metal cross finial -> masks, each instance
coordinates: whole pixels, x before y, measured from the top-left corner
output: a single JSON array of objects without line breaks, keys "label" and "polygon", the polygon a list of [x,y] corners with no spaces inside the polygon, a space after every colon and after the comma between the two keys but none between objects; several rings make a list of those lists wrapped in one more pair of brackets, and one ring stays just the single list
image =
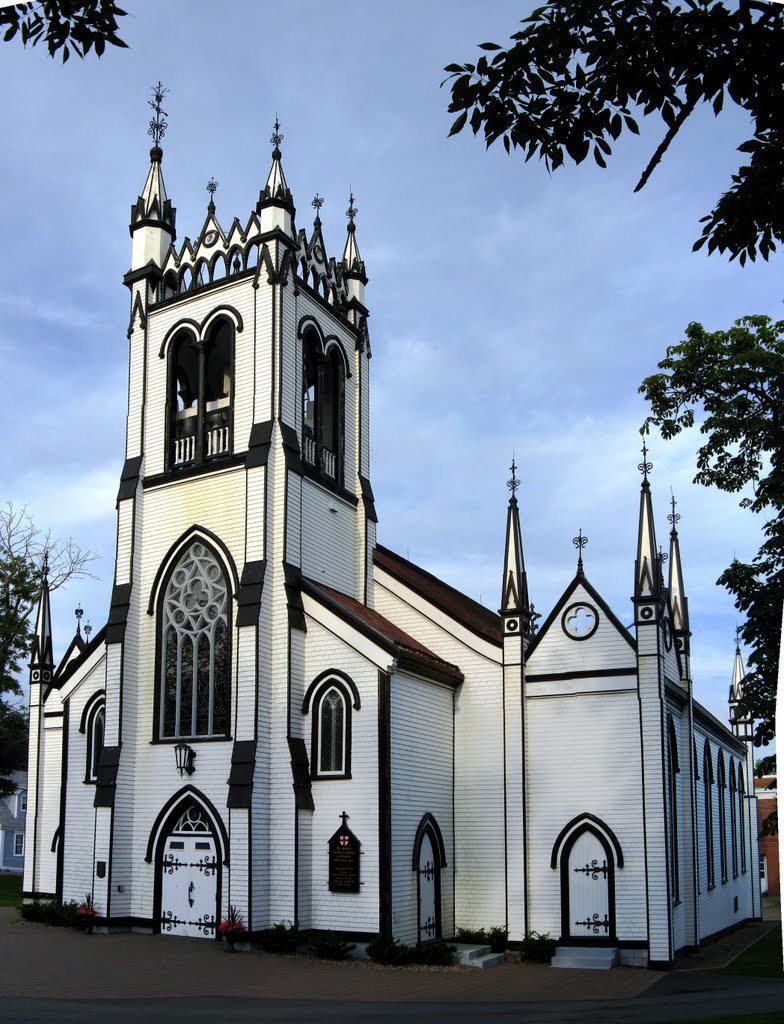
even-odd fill
[{"label": "metal cross finial", "polygon": [[511,479],[507,482],[507,486],[512,492],[512,498],[516,497],[515,491],[520,487],[520,482],[516,476],[516,466],[514,457],[510,468],[512,475]]},{"label": "metal cross finial", "polygon": [[90,633],[93,631],[93,628],[88,619],[88,621],[84,628],[84,631],[88,644],[89,642]]},{"label": "metal cross finial", "polygon": [[578,532],[578,536],[574,538],[572,542],[578,550],[578,573],[582,574],[583,570],[583,565],[582,552],[588,542],[587,536],[582,535],[581,528]]},{"label": "metal cross finial", "polygon": [[738,652],[740,651],[740,647],[741,627],[736,625],[735,636],[736,651]]},{"label": "metal cross finial", "polygon": [[349,817],[345,811],[343,812],[342,812],[340,816],[342,820],[342,824],[345,828],[347,825],[347,821]]},{"label": "metal cross finial", "polygon": [[270,141],[274,146],[276,151],[283,140],[284,136],[280,131],[281,126],[279,122],[277,112],[272,135],[271,134]]},{"label": "metal cross finial", "polygon": [[346,216],[348,217],[350,224],[353,224],[355,218],[358,212],[357,208],[354,207],[354,201],[353,190],[350,189],[349,206],[346,212]]},{"label": "metal cross finial", "polygon": [[324,198],[320,197],[317,192],[311,204],[316,211],[316,215],[318,219],[320,209],[321,209],[324,203]]},{"label": "metal cross finial", "polygon": [[673,532],[676,531],[676,524],[681,520],[681,516],[675,512],[676,505],[676,501],[673,494],[671,492],[671,503],[672,511],[667,517],[668,522],[671,524]]},{"label": "metal cross finial", "polygon": [[643,442],[642,452],[643,456],[643,461],[638,466],[638,470],[644,475],[644,480],[647,482],[648,473],[652,470],[653,464],[647,460],[648,450],[644,439]]},{"label": "metal cross finial", "polygon": [[212,176],[205,189],[210,193],[210,200],[208,206],[209,213],[214,214],[215,210],[214,195],[218,188],[218,184]]},{"label": "metal cross finial", "polygon": [[42,577],[46,578],[48,576],[49,568],[49,554],[48,549],[45,549],[43,555],[41,573],[42,571]]},{"label": "metal cross finial", "polygon": [[163,110],[161,105],[168,91],[159,81],[156,85],[151,87],[153,94],[153,99],[148,101],[148,105],[155,111],[155,117],[150,123],[148,134],[153,137],[154,144],[157,148],[168,126],[164,118],[168,116],[167,112]]},{"label": "metal cross finial", "polygon": [[76,632],[77,636],[81,634],[81,627],[80,623],[84,613],[80,604],[74,611],[75,616],[77,620],[77,625]]}]

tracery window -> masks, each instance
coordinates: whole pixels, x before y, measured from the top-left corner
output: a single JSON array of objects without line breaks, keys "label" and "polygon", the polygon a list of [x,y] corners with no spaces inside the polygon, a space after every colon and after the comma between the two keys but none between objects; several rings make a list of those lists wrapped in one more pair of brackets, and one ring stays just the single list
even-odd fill
[{"label": "tracery window", "polygon": [[706,739],[704,750],[703,761],[703,782],[704,792],[705,834],[707,885],[710,890],[715,884],[715,863],[713,823],[712,784],[712,764],[709,745]]},{"label": "tracery window", "polygon": [[328,678],[314,696],[313,707],[311,764],[313,777],[349,778],[351,774],[351,705],[349,696],[341,682],[333,678]]},{"label": "tracery window", "polygon": [[318,336],[313,328],[303,335],[302,392],[302,447],[304,461],[319,472],[342,485],[343,479],[344,409],[344,368],[337,345],[333,344],[326,354],[321,353]]},{"label": "tracery window", "polygon": [[160,738],[228,736],[230,663],[228,589],[224,572],[210,549],[202,542],[194,542],[180,558],[171,574],[162,600],[160,612],[160,690],[158,732]]},{"label": "tracery window", "polygon": [[677,744],[672,718],[670,718],[668,728],[668,801],[669,823],[670,859],[670,873],[672,896],[673,902],[678,902],[680,897],[679,888],[680,877],[679,866],[678,811],[677,790],[677,774],[679,770]]},{"label": "tracery window", "polygon": [[170,352],[169,441],[169,467],[199,464],[230,454],[232,449],[232,407],[234,328],[227,320],[219,319],[203,342],[197,342],[189,331],[182,331],[173,340]]}]

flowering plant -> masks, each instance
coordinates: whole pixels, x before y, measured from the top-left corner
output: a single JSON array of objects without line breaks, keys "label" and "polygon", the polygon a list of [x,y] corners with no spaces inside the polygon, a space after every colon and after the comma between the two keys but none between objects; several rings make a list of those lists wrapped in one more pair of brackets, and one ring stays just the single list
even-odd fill
[{"label": "flowering plant", "polygon": [[220,924],[217,930],[219,935],[227,939],[227,941],[235,941],[240,936],[246,933],[247,929],[244,923],[244,919],[242,915],[235,906],[230,904],[228,908],[227,916]]},{"label": "flowering plant", "polygon": [[84,902],[77,907],[76,913],[84,917],[93,917],[97,915],[92,895],[88,893],[85,896]]}]

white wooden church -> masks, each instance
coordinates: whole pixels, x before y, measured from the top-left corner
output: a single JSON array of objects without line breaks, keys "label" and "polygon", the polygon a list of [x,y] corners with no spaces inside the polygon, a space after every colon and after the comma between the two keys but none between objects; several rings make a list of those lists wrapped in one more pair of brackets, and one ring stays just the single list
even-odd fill
[{"label": "white wooden church", "polygon": [[[410,943],[454,936],[457,929],[508,925],[511,943],[533,930],[558,937],[566,966],[575,947],[625,963],[664,967],[714,934],[761,915],[750,721],[718,722],[693,696],[688,605],[673,506],[667,581],[657,543],[645,454],[634,570],[633,627],[625,628],[584,573],[583,563],[537,631],[533,629],[513,472],[498,615],[377,542],[370,460],[370,364],[365,266],[359,254],[352,197],[342,258],[325,254],[318,205],[312,230],[297,229],[275,122],[271,169],[249,220],[221,226],[212,201],[199,234],[176,249],[175,212],[163,183],[160,115],[145,184],[131,211],[128,437],[117,499],[116,569],[108,622],[88,643],[78,633],[55,668],[46,583],[42,590],[30,670],[30,737],[25,897],[82,901],[91,892],[101,926],[212,938],[231,903],[254,931],[284,920],[365,939],[380,933]],[[743,665],[737,652],[729,715],[742,693]]]}]

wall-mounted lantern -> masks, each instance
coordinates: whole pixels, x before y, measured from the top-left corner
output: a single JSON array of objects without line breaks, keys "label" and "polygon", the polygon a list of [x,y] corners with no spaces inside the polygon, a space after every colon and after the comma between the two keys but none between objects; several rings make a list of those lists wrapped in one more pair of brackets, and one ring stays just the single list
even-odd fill
[{"label": "wall-mounted lantern", "polygon": [[176,762],[176,766],[181,777],[185,773],[192,775],[195,770],[194,765],[195,753],[193,749],[183,742],[179,742],[174,748]]}]

